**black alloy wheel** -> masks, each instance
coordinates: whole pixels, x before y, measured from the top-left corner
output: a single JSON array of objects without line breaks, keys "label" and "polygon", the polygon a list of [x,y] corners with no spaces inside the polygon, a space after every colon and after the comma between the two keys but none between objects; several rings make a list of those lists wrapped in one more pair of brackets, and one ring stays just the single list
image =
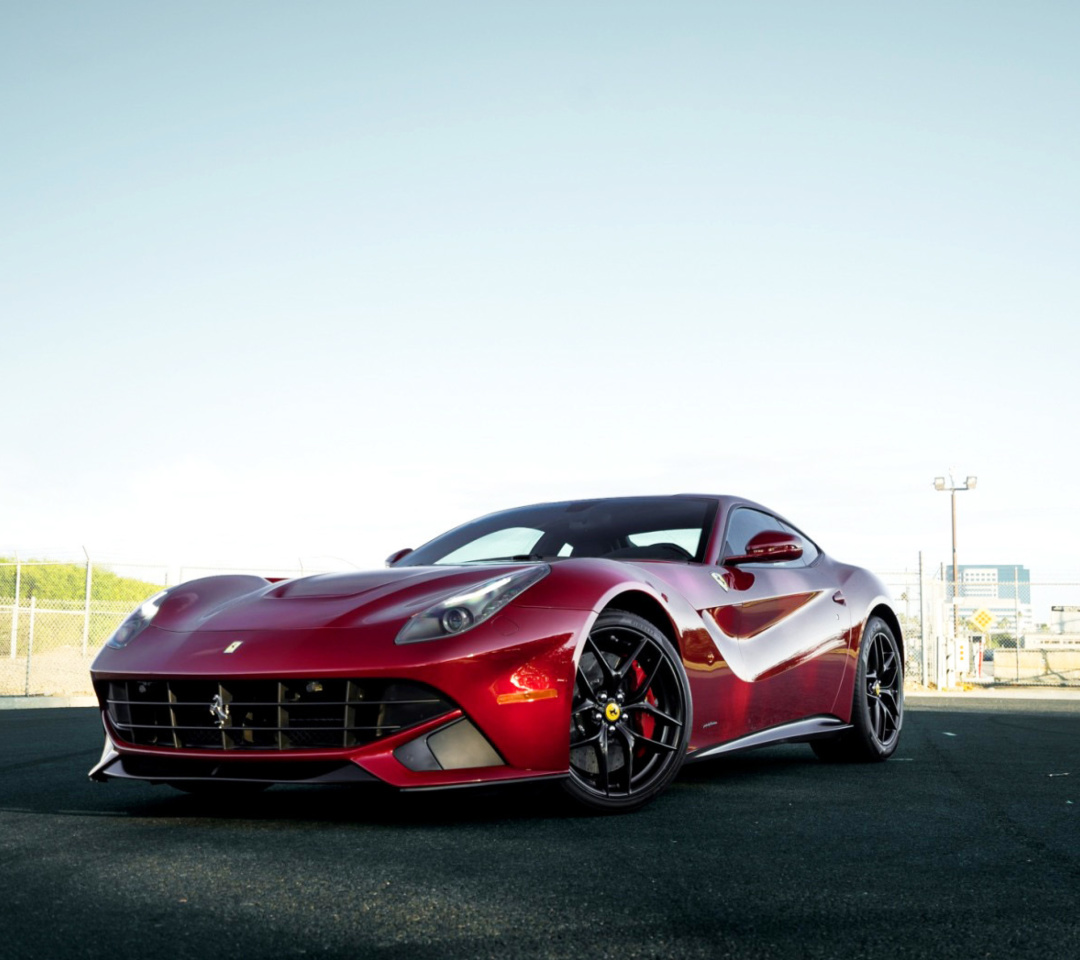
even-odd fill
[{"label": "black alloy wheel", "polygon": [[570,772],[564,788],[576,801],[595,810],[611,812],[635,810],[660,793],[676,775],[684,760],[692,719],[689,686],[680,658],[661,631],[642,617],[616,610],[600,615],[585,643],[577,671],[570,720]]},{"label": "black alloy wheel", "polygon": [[836,739],[815,741],[810,745],[821,759],[832,761],[883,761],[896,751],[903,722],[903,668],[900,648],[890,626],[878,616],[870,616],[864,628],[856,677],[851,720],[852,728]]}]

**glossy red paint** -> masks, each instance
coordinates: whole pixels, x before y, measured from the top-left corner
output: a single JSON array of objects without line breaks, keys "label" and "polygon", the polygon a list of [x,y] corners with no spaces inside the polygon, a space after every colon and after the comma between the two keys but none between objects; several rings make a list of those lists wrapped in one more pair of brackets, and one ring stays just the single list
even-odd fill
[{"label": "glossy red paint", "polygon": [[724,605],[707,611],[713,618],[717,625],[726,635],[742,640],[751,639],[786,620],[820,594],[814,592],[793,594]]},{"label": "glossy red paint", "polygon": [[[862,625],[873,612],[896,619],[884,588],[868,571],[836,562],[816,548],[808,565],[797,565],[804,541],[779,527],[790,523],[755,503],[731,497],[715,497],[717,508],[702,562],[592,557],[552,560],[549,573],[491,618],[459,634],[431,641],[397,643],[398,632],[413,615],[478,583],[533,568],[527,561],[477,566],[400,566],[373,572],[327,575],[280,582],[241,576],[211,577],[172,588],[150,624],[123,649],[103,648],[92,669],[117,759],[95,769],[96,778],[109,778],[109,765],[129,757],[153,757],[162,761],[207,758],[207,750],[140,746],[126,741],[108,715],[104,692],[107,681],[192,678],[232,681],[262,678],[384,678],[425,684],[453,703],[454,711],[359,747],[282,750],[228,750],[228,761],[310,763],[344,759],[396,788],[430,788],[565,774],[569,764],[568,733],[577,666],[592,626],[604,610],[625,609],[654,622],[678,649],[689,683],[694,709],[689,754],[809,717],[849,719]],[[394,755],[397,748],[467,717],[503,761],[498,765],[457,769],[409,769]],[[778,519],[777,529],[751,538],[746,551],[721,562],[727,524],[738,509],[758,510]]]},{"label": "glossy red paint", "polygon": [[768,562],[782,562],[798,560],[802,556],[803,548],[798,538],[791,534],[780,531],[762,531],[751,538],[746,545],[745,554],[738,556],[729,556],[724,559],[725,564],[731,566],[745,563]]}]

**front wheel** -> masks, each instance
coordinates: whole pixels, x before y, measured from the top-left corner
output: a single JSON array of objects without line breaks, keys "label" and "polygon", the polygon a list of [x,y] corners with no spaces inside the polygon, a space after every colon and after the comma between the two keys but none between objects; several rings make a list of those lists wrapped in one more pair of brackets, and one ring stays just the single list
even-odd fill
[{"label": "front wheel", "polygon": [[836,739],[814,741],[810,745],[822,760],[852,762],[885,760],[895,752],[899,739],[904,711],[902,658],[899,646],[890,626],[879,617],[871,616],[864,627],[855,684],[851,719],[852,728]]},{"label": "front wheel", "polygon": [[577,670],[570,720],[570,771],[564,788],[576,801],[597,811],[616,812],[637,809],[659,794],[673,779],[682,765],[691,728],[692,714],[689,686],[680,658],[663,633],[650,622],[635,614],[613,611],[600,615],[585,643]]}]

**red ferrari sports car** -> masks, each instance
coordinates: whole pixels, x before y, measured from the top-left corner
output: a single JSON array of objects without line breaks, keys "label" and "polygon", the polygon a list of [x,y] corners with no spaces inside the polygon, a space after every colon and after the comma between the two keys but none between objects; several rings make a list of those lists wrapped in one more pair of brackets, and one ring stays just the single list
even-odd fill
[{"label": "red ferrari sports car", "polygon": [[681,495],[560,502],[498,512],[458,527],[420,547],[394,553],[383,571],[321,575],[276,582],[253,576],[216,576],[172,586],[139,606],[109,639],[91,668],[107,736],[93,779],[131,778],[193,790],[307,783],[378,781],[402,789],[427,789],[557,777],[575,800],[603,812],[638,808],[668,786],[684,762],[779,742],[806,741],[825,760],[884,760],[896,750],[903,717],[903,642],[897,617],[881,581],[864,569],[836,562],[788,520],[756,503],[732,496]]}]

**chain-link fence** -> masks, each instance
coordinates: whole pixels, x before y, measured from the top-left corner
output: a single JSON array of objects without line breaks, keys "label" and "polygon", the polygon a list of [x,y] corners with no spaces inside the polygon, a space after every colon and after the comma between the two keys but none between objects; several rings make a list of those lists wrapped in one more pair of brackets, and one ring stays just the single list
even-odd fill
[{"label": "chain-link fence", "polygon": [[945,590],[942,583],[916,568],[912,571],[879,573],[892,596],[899,619],[904,642],[906,683],[910,686],[928,687],[944,685],[939,671],[944,665],[936,638],[944,636],[946,620],[944,605]]},{"label": "chain-link fence", "polygon": [[169,585],[223,573],[250,573],[280,580],[327,571],[321,568],[255,569],[198,568],[155,565],[32,560],[0,559],[0,696],[77,696],[93,694],[88,668],[99,649],[134,607]]},{"label": "chain-link fence", "polygon": [[92,693],[89,681],[89,664],[101,645],[138,603],[169,584],[168,568],[163,566],[82,564],[60,561],[24,561],[0,560],[0,696],[77,695]]},{"label": "chain-link fence", "polygon": [[1080,687],[1080,581],[1041,581],[1022,577],[1021,568],[982,567],[963,571],[963,579],[951,580],[945,567],[879,574],[889,588],[900,618],[905,644],[906,681],[909,685],[941,689],[970,686]]},{"label": "chain-link fence", "polygon": [[[1053,687],[1080,687],[1080,582],[1014,581],[993,585],[985,579],[953,585],[943,568],[917,568],[880,574],[893,598],[905,640],[905,675],[908,686],[945,689],[966,685],[1015,685]],[[0,560],[0,696],[71,696],[92,694],[88,667],[101,646],[135,606],[167,585],[220,573],[253,573],[272,578],[290,578],[324,571],[312,569],[235,569],[156,566]]]},{"label": "chain-link fence", "polygon": [[92,656],[130,611],[133,604],[113,601],[93,601],[88,608],[84,602],[65,600],[39,600],[34,596],[22,599],[17,608],[13,597],[0,597],[0,639],[4,647],[4,655],[0,657],[0,696],[23,695],[76,695],[90,692],[88,669]]}]

